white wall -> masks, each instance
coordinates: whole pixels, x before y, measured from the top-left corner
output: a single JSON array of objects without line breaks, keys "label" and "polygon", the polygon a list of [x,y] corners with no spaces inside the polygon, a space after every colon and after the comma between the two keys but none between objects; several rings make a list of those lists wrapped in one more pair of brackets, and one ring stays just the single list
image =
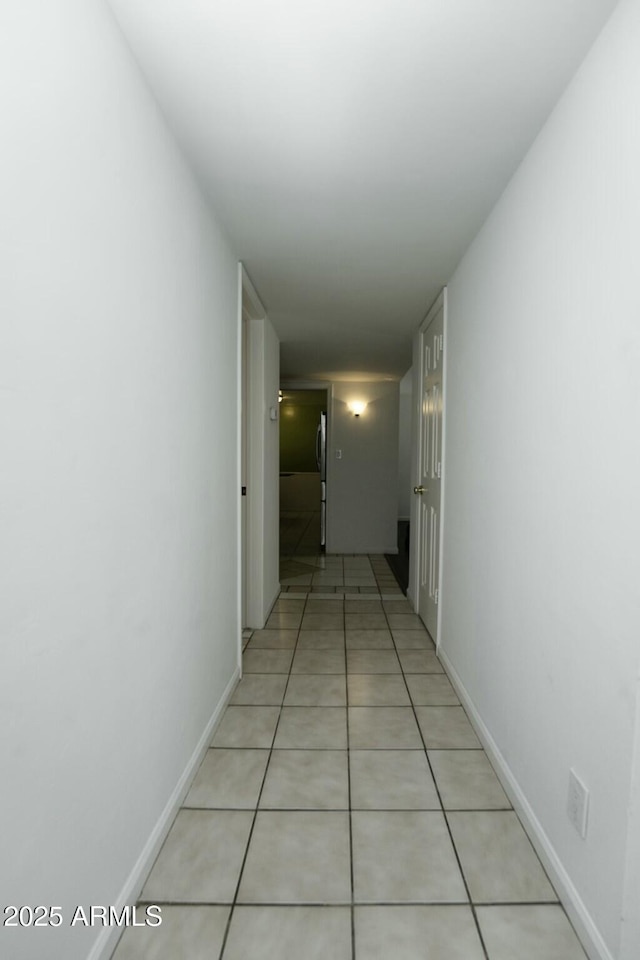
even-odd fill
[{"label": "white wall", "polygon": [[278,416],[279,366],[279,341],[268,317],[247,320],[248,352],[248,461],[247,465],[248,519],[248,582],[250,587],[247,606],[247,627],[262,629],[279,591],[279,419],[272,420],[269,413],[274,409]]},{"label": "white wall", "polygon": [[398,520],[409,520],[411,512],[412,488],[411,476],[412,436],[413,380],[413,368],[410,368],[399,383],[399,421],[398,466]]},{"label": "white wall", "polygon": [[2,389],[2,504],[0,728],[2,830],[0,834],[1,904],[60,904],[67,920],[61,930],[1,930],[0,954],[13,959],[86,958],[99,930],[67,926],[74,905],[117,904],[164,813],[213,719],[237,668],[237,541],[239,480],[237,473],[237,277],[235,257],[209,214],[103,3],[95,0],[21,0],[3,5],[0,60],[3,131],[0,234],[2,250],[0,385]]},{"label": "white wall", "polygon": [[[640,286],[638,282],[638,232],[640,221],[640,56],[640,3],[622,2],[449,284],[446,498],[443,591],[442,648],[523,799],[584,927],[603,956],[639,956],[640,943],[618,954],[630,793],[640,642],[640,592],[638,584],[640,429]],[[566,810],[569,768],[574,767],[591,791],[588,837],[582,841],[568,820]]]},{"label": "white wall", "polygon": [[[329,417],[329,443],[327,467],[327,551],[331,553],[397,553],[398,422],[399,412],[399,391],[397,382],[342,382],[334,382]],[[357,419],[347,405],[355,399],[368,403],[365,412]],[[336,449],[342,450],[342,460],[336,460]]]}]

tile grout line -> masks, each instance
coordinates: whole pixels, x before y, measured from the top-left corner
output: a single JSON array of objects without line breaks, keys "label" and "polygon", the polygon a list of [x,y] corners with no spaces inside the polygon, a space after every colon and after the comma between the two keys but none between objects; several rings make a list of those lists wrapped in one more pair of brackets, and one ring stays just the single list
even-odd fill
[{"label": "tile grout line", "polygon": [[[433,899],[393,901],[380,900],[363,903],[366,907],[426,907],[438,905],[442,907],[467,907],[471,910],[483,955],[486,960],[489,954],[483,938],[475,908],[485,908],[547,906],[559,906],[566,917],[566,911],[557,898],[552,901],[546,900],[503,901],[479,900],[475,904],[472,898],[449,823],[449,814],[456,812],[487,812],[498,813],[513,809],[510,804],[508,808],[482,808],[477,806],[445,809],[442,799],[442,795],[431,764],[430,753],[471,749],[466,747],[441,747],[429,750],[426,744],[425,735],[418,719],[417,708],[422,704],[416,704],[409,688],[409,682],[413,674],[406,671],[400,658],[403,651],[399,650],[393,631],[389,623],[389,614],[385,608],[380,587],[378,585],[378,594],[370,594],[370,599],[380,601],[394,651],[398,661],[404,685],[420,737],[422,748],[398,748],[394,746],[386,748],[362,748],[374,752],[381,749],[390,749],[395,752],[412,750],[417,753],[421,749],[424,753],[447,829],[465,891],[467,895],[467,900],[451,900],[445,903]],[[274,758],[275,744],[285,705],[285,701],[292,677],[293,663],[301,641],[302,625],[305,614],[314,596],[310,589],[304,598],[295,641],[292,651],[283,691],[279,699],[278,713],[270,746],[258,749],[268,754],[262,779],[253,811],[253,816],[232,902],[200,901],[177,901],[167,900],[153,901],[169,906],[186,907],[223,907],[229,910],[219,954],[217,960],[222,960],[226,950],[231,923],[237,906],[255,906],[273,908],[289,908],[301,906],[301,902],[295,900],[287,901],[238,904],[238,896],[258,815],[261,811],[260,805],[272,759]],[[351,895],[350,911],[351,921],[351,960],[356,960],[355,908],[361,904],[356,904],[354,884],[354,858],[352,776],[351,763],[349,678],[358,674],[348,674],[348,658],[346,616],[346,601],[352,599],[356,594],[342,593],[331,598],[342,602],[344,677],[345,684],[347,777]],[[236,810],[246,813],[251,811],[251,807],[185,807],[183,802],[180,809],[207,811],[222,810]],[[316,901],[305,905],[317,909],[323,909],[339,906],[336,902]],[[315,753],[335,750],[329,747],[319,748],[299,747],[286,750],[302,750],[313,749]],[[272,808],[290,812],[306,812],[311,807],[291,808]],[[389,813],[402,812],[402,808],[393,807],[387,810],[377,806],[376,810]],[[324,709],[320,704],[313,704],[311,708]],[[250,748],[244,747],[226,748],[227,749],[245,750]],[[434,704],[439,707],[454,706],[453,704]],[[279,596],[286,599],[287,593],[281,591]],[[477,752],[486,754],[481,745]],[[395,704],[386,704],[387,708],[393,708]],[[142,904],[152,902],[139,899]],[[386,599],[390,601],[397,599],[391,596]],[[316,674],[302,674],[302,676],[313,676]],[[330,674],[326,676],[337,676],[341,674]],[[322,809],[314,805],[313,810]],[[412,806],[407,812],[415,810]],[[372,704],[377,710],[379,705]],[[364,649],[378,649],[365,647]]]},{"label": "tile grout line", "polygon": [[[368,901],[356,905],[365,907],[376,906],[391,907],[434,906],[446,908],[451,907],[469,907],[469,902],[465,900],[455,900],[443,901],[426,899],[422,900],[410,900],[398,901],[376,900]],[[206,901],[172,900],[165,898],[156,898],[152,900],[142,899],[137,901],[137,906],[154,905],[177,907],[229,908],[231,904],[227,901]],[[344,909],[349,904],[333,901],[318,901],[309,902],[291,901],[264,901],[259,903],[241,904],[240,906],[256,907],[283,908],[300,907]],[[477,901],[477,907],[487,908],[536,907],[556,907],[564,913],[562,905],[559,901],[542,900],[492,901]]]},{"label": "tile grout line", "polygon": [[490,960],[487,948],[483,938],[475,908],[467,881],[458,852],[456,847],[447,815],[442,799],[441,792],[433,770],[423,732],[419,722],[414,702],[410,692],[406,676],[391,629],[386,611],[384,611],[394,646],[400,665],[405,686],[409,697],[414,718],[423,746],[425,756],[435,788],[449,837],[461,877],[468,899],[468,904],[470,908],[485,960]]},{"label": "tile grout line", "polygon": [[253,817],[248,837],[229,914],[219,955],[219,960],[223,960],[231,924],[237,904],[237,900],[256,823],[261,799],[268,773],[284,705],[286,694],[290,679],[293,662],[299,639],[302,621],[307,600],[305,601],[300,622],[298,627],[296,641],[291,659],[277,719],[269,751],[269,755],[256,801]]},{"label": "tile grout line", "polygon": [[[219,954],[219,960],[221,960],[225,952],[230,928],[235,909],[238,904],[238,897],[257,818],[260,808],[260,804],[274,751],[279,727],[285,705],[285,701],[291,678],[294,659],[299,646],[302,624],[309,600],[314,598],[310,592],[305,598],[297,630],[296,640],[293,648],[285,685],[279,704],[278,715],[271,740],[271,745],[267,747],[268,757],[255,805],[251,824],[232,902],[226,901],[222,903],[218,902],[198,901],[193,902],[164,900],[160,902],[170,905],[185,906],[220,906],[229,908],[229,913],[225,926],[225,931]],[[354,873],[352,817],[351,772],[349,713],[349,702],[347,661],[346,630],[346,601],[350,598],[348,594],[341,595],[344,644],[343,651],[345,666],[344,670],[347,743],[346,750],[347,754],[349,831],[350,852],[351,896],[351,918],[352,960],[355,960],[355,922],[354,918],[355,908]],[[185,807],[183,803],[180,809],[211,811],[217,809],[234,810],[238,809],[244,812],[249,812],[250,808]],[[397,657],[398,652],[388,620],[383,605],[383,610]],[[259,904],[271,906],[297,906],[297,902],[286,904],[281,902],[272,904]],[[380,901],[379,905],[373,902],[366,905],[398,906],[393,902]],[[335,902],[311,904],[309,906],[335,906]],[[409,698],[417,724],[417,718],[412,700],[409,692]],[[405,686],[407,688],[407,682],[404,670],[400,664]],[[418,725],[425,753],[426,749],[419,724]],[[237,747],[229,749],[251,749],[246,747]],[[415,901],[419,903],[431,903],[431,901]],[[449,906],[458,901],[450,901]],[[382,595],[378,594],[380,600],[382,603]],[[408,900],[405,905],[411,905]],[[371,594],[372,599],[377,595]],[[143,903],[148,901],[139,900]],[[494,905],[489,903],[483,905]]]},{"label": "tile grout line", "polygon": [[[351,890],[351,924],[352,946],[352,960],[355,960],[355,923],[354,919],[355,905],[354,876],[353,843],[351,781],[351,753],[349,718],[349,704],[348,681],[349,677],[347,659],[346,632],[346,601],[349,595],[343,594],[341,598],[343,606],[342,614],[343,624],[343,633],[345,640],[343,651],[345,666],[344,674],[345,678],[346,708],[348,774],[349,825]],[[391,629],[386,611],[383,606],[383,612],[392,641],[394,650],[397,657],[414,718],[419,731],[424,753],[427,761],[436,790],[442,813],[446,817],[439,790],[430,764],[427,750],[422,731],[418,722],[414,704],[408,686],[405,672],[400,659],[398,649]],[[310,592],[306,598],[290,666],[275,733],[270,750],[270,755],[267,770],[272,756],[279,723],[284,705],[284,701],[291,676],[293,661],[299,642],[302,623],[309,599],[313,597]],[[450,837],[468,898],[466,905],[473,907],[466,882],[453,840],[449,831]],[[266,770],[265,775],[260,793],[260,797],[266,776]],[[259,796],[256,811],[256,817],[260,800]],[[250,836],[247,846],[246,856],[251,837]],[[241,876],[244,869],[244,861],[241,873]],[[481,941],[484,951],[484,944],[481,937]],[[379,594],[381,603],[383,597]]]},{"label": "tile grout line", "polygon": [[342,614],[343,620],[344,652],[345,682],[345,705],[347,748],[348,807],[349,829],[350,882],[351,888],[350,918],[351,926],[351,952],[352,960],[356,960],[355,921],[354,863],[353,840],[351,769],[351,748],[350,739],[348,671],[346,637],[346,600],[343,600],[343,610]]}]

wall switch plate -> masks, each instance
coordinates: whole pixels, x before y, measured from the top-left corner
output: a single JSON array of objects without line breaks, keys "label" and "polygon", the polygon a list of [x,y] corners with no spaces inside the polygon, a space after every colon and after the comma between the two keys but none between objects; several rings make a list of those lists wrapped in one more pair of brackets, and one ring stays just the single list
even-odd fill
[{"label": "wall switch plate", "polygon": [[341,460],[342,458],[342,450],[340,449],[336,449],[335,452],[335,456],[337,460]]},{"label": "wall switch plate", "polygon": [[589,791],[577,775],[573,769],[570,769],[569,788],[567,810],[569,818],[582,838],[586,837],[587,829],[588,811]]}]

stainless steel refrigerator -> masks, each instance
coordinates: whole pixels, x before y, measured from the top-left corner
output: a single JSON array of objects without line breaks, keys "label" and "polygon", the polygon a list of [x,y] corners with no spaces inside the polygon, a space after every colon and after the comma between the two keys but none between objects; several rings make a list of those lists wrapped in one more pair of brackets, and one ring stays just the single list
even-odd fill
[{"label": "stainless steel refrigerator", "polygon": [[327,415],[325,410],[320,413],[320,422],[317,427],[316,444],[316,463],[320,474],[321,490],[320,515],[320,545],[323,552],[326,548],[326,475],[327,453]]}]

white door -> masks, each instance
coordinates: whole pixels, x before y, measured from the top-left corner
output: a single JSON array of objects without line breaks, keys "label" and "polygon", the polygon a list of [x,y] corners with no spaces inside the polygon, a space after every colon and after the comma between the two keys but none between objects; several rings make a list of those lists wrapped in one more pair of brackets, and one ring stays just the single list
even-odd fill
[{"label": "white door", "polygon": [[418,574],[417,609],[433,639],[437,642],[438,609],[440,586],[441,485],[442,475],[444,333],[444,295],[439,298],[422,325],[419,336],[420,352],[420,390],[418,475],[414,493],[418,500],[418,545],[417,556]]}]

